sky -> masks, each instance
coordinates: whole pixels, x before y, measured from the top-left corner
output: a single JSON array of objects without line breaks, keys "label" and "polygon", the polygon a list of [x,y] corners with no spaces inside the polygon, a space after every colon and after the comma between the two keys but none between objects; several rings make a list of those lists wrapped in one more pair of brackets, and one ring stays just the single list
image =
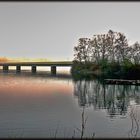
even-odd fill
[{"label": "sky", "polygon": [[140,11],[140,2],[0,2],[0,57],[21,58],[45,58],[53,60],[73,60],[73,56],[74,52],[73,50],[74,46],[78,44],[78,39],[82,37],[87,37],[91,38],[94,34],[103,33],[107,33],[109,29],[120,32],[125,33],[130,45],[136,41],[140,41],[140,21],[139,17]]}]

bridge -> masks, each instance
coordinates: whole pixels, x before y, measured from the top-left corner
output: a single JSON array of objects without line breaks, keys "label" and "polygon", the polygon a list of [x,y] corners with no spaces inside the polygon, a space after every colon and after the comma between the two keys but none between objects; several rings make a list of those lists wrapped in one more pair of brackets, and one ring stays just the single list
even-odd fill
[{"label": "bridge", "polygon": [[37,66],[50,66],[51,68],[51,72],[52,74],[56,74],[57,70],[56,72],[57,68],[56,70],[57,66],[59,66],[64,67],[69,66],[71,67],[73,63],[72,61],[57,61],[55,62],[8,62],[0,63],[0,67],[1,66],[3,67],[3,71],[5,74],[5,72],[7,73],[9,69],[9,66],[16,66],[16,72],[19,73],[21,72],[21,66],[31,66],[31,69],[32,73],[36,73],[37,69]]}]

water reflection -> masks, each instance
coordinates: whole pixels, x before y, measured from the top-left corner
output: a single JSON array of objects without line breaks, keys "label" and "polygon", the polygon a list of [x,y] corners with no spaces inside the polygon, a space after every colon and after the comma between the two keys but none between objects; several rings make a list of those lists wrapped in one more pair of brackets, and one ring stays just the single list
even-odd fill
[{"label": "water reflection", "polygon": [[[71,75],[65,74],[58,74],[54,76],[45,72],[41,72],[34,74],[24,72],[18,75],[13,73],[1,74],[0,72],[0,137],[22,137],[59,138],[79,138],[110,137],[136,137],[140,136],[139,131],[139,120],[140,110],[138,104],[140,104],[140,94],[139,96],[140,86],[106,85],[102,84],[99,80],[83,80],[73,81]],[[114,119],[111,119],[105,115],[108,114],[110,117],[117,117]]]},{"label": "water reflection", "polygon": [[[80,138],[82,139],[85,133],[86,124],[87,122],[88,116],[85,116],[85,107],[82,108],[81,119],[81,128],[76,127],[76,129],[79,133],[80,131]],[[75,131],[74,130],[74,132],[75,132]],[[73,137],[74,139],[74,136]]]},{"label": "water reflection", "polygon": [[139,121],[137,117],[137,108],[132,106],[131,105],[130,111],[130,115],[129,113],[131,120],[131,128],[129,132],[128,131],[128,136],[131,137],[132,137],[136,138],[139,130]]},{"label": "water reflection", "polygon": [[110,117],[114,117],[116,115],[126,115],[128,109],[129,108],[127,107],[134,103],[132,101],[137,104],[140,104],[140,96],[139,94],[140,88],[139,86],[117,85],[109,85],[101,84],[98,80],[90,81],[82,80],[78,80],[80,81],[74,81],[74,94],[77,98],[78,96],[78,102],[79,106],[84,107],[82,106],[88,107],[93,106],[95,110],[100,109],[106,109]]}]

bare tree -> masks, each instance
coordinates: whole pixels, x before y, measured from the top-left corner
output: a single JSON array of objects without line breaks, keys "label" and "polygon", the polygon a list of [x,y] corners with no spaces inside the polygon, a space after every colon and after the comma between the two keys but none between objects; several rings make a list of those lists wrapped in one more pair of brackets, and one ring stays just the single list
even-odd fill
[{"label": "bare tree", "polygon": [[140,64],[139,59],[140,61],[140,44],[137,42],[132,45],[133,52],[132,50],[133,55],[131,55],[134,62],[134,64]]},{"label": "bare tree", "polygon": [[140,44],[137,42],[129,47],[128,42],[126,37],[123,33],[119,32],[115,32],[111,30],[109,30],[107,34],[102,34],[92,35],[94,36],[90,39],[91,38],[80,38],[77,46],[74,47],[75,54],[73,55],[75,56],[74,60],[76,60],[79,62],[94,62],[97,64],[104,61],[105,60],[107,60],[107,62],[119,62],[120,64],[126,60],[128,60],[134,63],[135,64],[139,64],[140,56]]},{"label": "bare tree", "polygon": [[77,46],[74,47],[75,54],[74,57],[75,55],[75,60],[82,62],[82,61],[86,63],[87,62],[89,62],[89,57],[90,59],[89,55],[90,57],[89,44],[90,39],[88,38],[80,38]]},{"label": "bare tree", "polygon": [[125,51],[128,46],[128,42],[125,35],[124,34],[119,32],[118,34],[117,32],[117,37],[115,41],[116,47],[116,52],[115,52],[117,59],[118,62],[123,62],[125,59],[126,55]]}]

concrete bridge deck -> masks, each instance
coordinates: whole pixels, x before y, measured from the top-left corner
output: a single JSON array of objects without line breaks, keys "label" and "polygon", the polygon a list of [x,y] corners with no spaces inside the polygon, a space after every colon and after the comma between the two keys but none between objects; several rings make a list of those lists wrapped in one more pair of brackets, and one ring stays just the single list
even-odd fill
[{"label": "concrete bridge deck", "polygon": [[34,66],[32,65],[41,66],[72,66],[73,62],[72,64],[72,61],[53,61],[55,62],[51,61],[53,62],[10,62],[0,63],[0,66],[8,65],[9,66],[19,66],[17,65],[24,66]]},{"label": "concrete bridge deck", "polygon": [[16,72],[19,72],[17,73],[21,72],[21,66],[31,66],[32,73],[35,73],[36,71],[36,67],[39,66],[50,66],[51,68],[51,72],[52,74],[56,74],[56,67],[59,66],[64,67],[68,66],[72,66],[73,62],[72,64],[72,61],[57,61],[53,62],[54,61],[50,62],[10,62],[0,63],[0,66],[3,66],[3,72],[8,72],[9,68],[9,66],[16,66]]}]

